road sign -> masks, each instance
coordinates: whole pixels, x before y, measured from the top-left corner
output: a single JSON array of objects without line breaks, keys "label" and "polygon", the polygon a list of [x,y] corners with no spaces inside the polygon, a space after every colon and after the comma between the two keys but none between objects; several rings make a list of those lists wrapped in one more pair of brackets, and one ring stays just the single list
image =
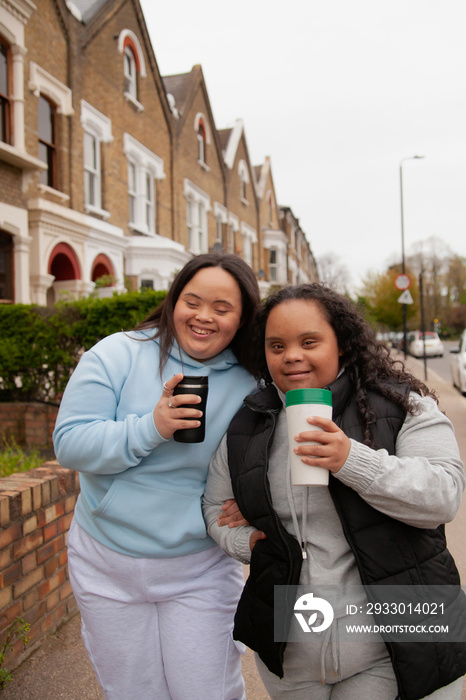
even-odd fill
[{"label": "road sign", "polygon": [[395,286],[401,291],[403,291],[409,288],[411,282],[409,276],[403,273],[398,275],[397,275],[395,279]]},{"label": "road sign", "polygon": [[401,295],[398,299],[398,302],[402,304],[412,304],[415,302],[414,301],[410,292],[407,288]]}]

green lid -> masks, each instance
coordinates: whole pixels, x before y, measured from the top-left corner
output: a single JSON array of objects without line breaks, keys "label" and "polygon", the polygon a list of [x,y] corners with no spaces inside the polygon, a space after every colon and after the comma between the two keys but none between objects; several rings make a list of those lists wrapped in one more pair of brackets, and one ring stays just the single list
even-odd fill
[{"label": "green lid", "polygon": [[302,404],[324,404],[332,406],[332,395],[331,390],[314,388],[305,388],[301,389],[297,389],[286,392],[286,406]]}]

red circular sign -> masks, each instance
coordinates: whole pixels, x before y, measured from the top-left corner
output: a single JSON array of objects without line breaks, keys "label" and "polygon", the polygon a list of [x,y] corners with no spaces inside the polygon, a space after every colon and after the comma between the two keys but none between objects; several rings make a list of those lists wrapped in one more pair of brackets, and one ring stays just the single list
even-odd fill
[{"label": "red circular sign", "polygon": [[409,276],[403,273],[396,276],[395,281],[395,285],[399,290],[403,291],[409,288],[411,282]]}]

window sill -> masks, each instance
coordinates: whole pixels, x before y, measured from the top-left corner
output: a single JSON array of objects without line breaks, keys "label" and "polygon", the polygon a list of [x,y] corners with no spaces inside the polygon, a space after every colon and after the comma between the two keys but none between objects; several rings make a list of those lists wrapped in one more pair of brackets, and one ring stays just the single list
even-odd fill
[{"label": "window sill", "polygon": [[144,111],[144,106],[128,92],[124,92],[124,97],[127,101],[133,105],[138,112],[140,112]]},{"label": "window sill", "polygon": [[128,225],[129,228],[132,233],[139,234],[151,237],[155,237],[157,232],[153,231],[149,231],[148,229],[131,222],[129,222]]},{"label": "window sill", "polygon": [[43,183],[38,183],[37,187],[42,196],[49,200],[54,201],[60,204],[65,204],[69,202],[70,196],[66,194],[47,185],[41,184]]},{"label": "window sill", "polygon": [[241,203],[246,206],[249,206],[249,201],[246,199],[242,197],[241,198]]},{"label": "window sill", "polygon": [[35,157],[29,155],[26,151],[22,151],[4,142],[0,142],[0,160],[23,170],[46,170],[47,166],[44,162]]},{"label": "window sill", "polygon": [[201,168],[207,172],[210,172],[210,167],[203,161],[199,160],[197,161]]},{"label": "window sill", "polygon": [[105,221],[109,219],[111,213],[107,211],[100,208],[85,204],[84,209],[87,214],[95,216]]}]

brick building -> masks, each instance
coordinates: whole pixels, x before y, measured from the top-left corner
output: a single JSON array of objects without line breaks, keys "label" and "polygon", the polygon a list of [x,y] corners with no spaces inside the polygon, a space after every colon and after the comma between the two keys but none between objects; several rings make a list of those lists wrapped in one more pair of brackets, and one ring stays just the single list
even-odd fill
[{"label": "brick building", "polygon": [[144,287],[167,288],[174,274],[194,254],[219,247],[239,254],[251,264],[265,292],[270,285],[316,278],[317,272],[310,249],[299,224],[293,225],[287,212],[280,218],[268,159],[260,169],[251,166],[242,120],[237,120],[231,129],[216,130],[201,66],[194,66],[190,73],[161,78],[139,1],[129,0],[0,0],[0,302],[51,304],[66,295],[105,294],[100,285],[108,284],[110,291]]},{"label": "brick building", "polygon": [[226,192],[225,205],[227,213],[227,234],[224,240],[224,246],[228,251],[240,254],[253,268],[259,277],[261,243],[258,236],[259,228],[259,205],[256,189],[255,173],[250,160],[244,129],[243,121],[238,118],[232,128],[219,130],[224,155]]},{"label": "brick building", "polygon": [[201,67],[195,64],[190,73],[164,77],[163,80],[173,117],[173,163],[174,239],[179,242],[193,255],[209,250],[218,242],[222,243],[222,224],[224,220],[225,200],[225,179],[223,159],[220,140],[215,124]]},{"label": "brick building", "polygon": [[281,228],[284,232],[287,240],[287,252],[286,256],[287,270],[287,282],[290,284],[298,284],[316,281],[318,280],[318,272],[316,262],[304,232],[301,227],[298,219],[294,214],[290,207],[280,206],[280,218]]}]

